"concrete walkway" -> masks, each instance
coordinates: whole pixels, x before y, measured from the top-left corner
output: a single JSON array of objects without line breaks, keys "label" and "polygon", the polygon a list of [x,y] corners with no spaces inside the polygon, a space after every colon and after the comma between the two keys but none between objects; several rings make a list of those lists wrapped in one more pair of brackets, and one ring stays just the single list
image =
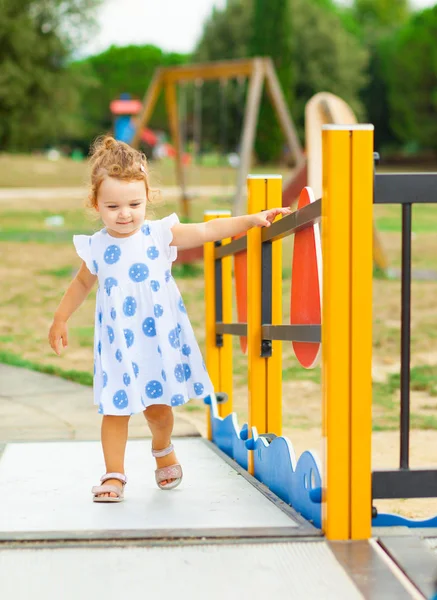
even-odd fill
[{"label": "concrete walkway", "polygon": [[[92,388],[49,375],[12,366],[0,364],[0,413],[2,417],[0,421],[0,442],[27,441],[80,440],[99,440],[101,417],[97,412],[97,407],[93,405]],[[175,422],[174,437],[199,436],[198,429],[175,409]],[[129,436],[136,438],[150,437],[150,433],[143,415],[139,414],[131,418]]]}]

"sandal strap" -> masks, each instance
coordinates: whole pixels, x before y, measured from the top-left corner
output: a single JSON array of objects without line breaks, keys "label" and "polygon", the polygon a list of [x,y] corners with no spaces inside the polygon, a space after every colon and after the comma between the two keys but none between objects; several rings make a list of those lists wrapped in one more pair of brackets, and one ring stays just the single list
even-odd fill
[{"label": "sandal strap", "polygon": [[173,452],[174,448],[173,444],[170,444],[167,448],[160,450],[154,450],[152,447],[152,454],[155,458],[159,458],[164,457]]},{"label": "sandal strap", "polygon": [[124,485],[127,483],[127,479],[126,475],[120,473],[110,472],[112,473],[107,473],[100,478],[101,483],[103,483],[108,480],[111,479],[115,479],[119,481]]},{"label": "sandal strap", "polygon": [[182,468],[180,464],[175,464],[170,466],[157,469],[155,472],[155,478],[157,483],[166,480],[173,480],[182,478]]},{"label": "sandal strap", "polygon": [[101,494],[110,493],[115,493],[118,498],[122,497],[123,493],[123,489],[118,487],[114,485],[102,485],[100,486],[95,486],[92,488],[92,492],[94,496],[103,495]]}]

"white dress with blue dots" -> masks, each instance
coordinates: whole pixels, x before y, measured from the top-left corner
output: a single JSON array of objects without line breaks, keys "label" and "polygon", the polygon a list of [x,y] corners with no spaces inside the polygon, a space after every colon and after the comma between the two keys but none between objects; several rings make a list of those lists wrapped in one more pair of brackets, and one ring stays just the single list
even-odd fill
[{"label": "white dress with blue dots", "polygon": [[75,235],[73,241],[77,252],[92,274],[97,274],[99,284],[96,301],[96,320],[94,340],[94,403],[99,406],[99,413],[106,415],[130,415],[141,412],[149,405],[160,404],[175,406],[186,403],[190,398],[201,398],[213,394],[213,387],[209,377],[180,293],[171,273],[171,264],[177,256],[177,248],[169,245],[172,239],[171,227],[179,222],[175,213],[163,219],[145,222],[142,228],[131,236],[123,238],[112,237],[104,229],[91,236]]}]

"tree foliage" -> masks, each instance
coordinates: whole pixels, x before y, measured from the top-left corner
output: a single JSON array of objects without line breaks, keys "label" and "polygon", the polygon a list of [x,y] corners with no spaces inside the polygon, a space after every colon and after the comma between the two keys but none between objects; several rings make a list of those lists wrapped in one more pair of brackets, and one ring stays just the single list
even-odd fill
[{"label": "tree foliage", "polygon": [[75,134],[82,127],[77,118],[77,109],[80,99],[78,87],[86,83],[68,70],[68,61],[76,45],[81,42],[92,24],[93,11],[101,0],[7,0],[0,0],[0,12],[2,16],[0,23],[0,147],[9,150],[26,150],[56,142]]},{"label": "tree foliage", "polygon": [[437,5],[414,15],[411,19],[395,36],[385,54],[384,73],[388,86],[388,94],[391,118],[391,127],[403,142],[415,143],[422,148],[437,150],[437,11]]}]

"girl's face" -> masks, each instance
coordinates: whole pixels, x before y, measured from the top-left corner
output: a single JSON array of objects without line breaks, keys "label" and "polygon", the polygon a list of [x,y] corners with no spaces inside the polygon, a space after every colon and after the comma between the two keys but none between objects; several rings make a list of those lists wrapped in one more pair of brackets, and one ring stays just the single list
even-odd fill
[{"label": "girl's face", "polygon": [[100,214],[101,219],[109,234],[115,237],[127,237],[133,234],[144,224],[147,200],[146,188],[144,181],[138,180],[127,181],[118,179],[111,177],[106,177],[102,182],[99,188],[97,196],[97,204],[96,209]]}]

